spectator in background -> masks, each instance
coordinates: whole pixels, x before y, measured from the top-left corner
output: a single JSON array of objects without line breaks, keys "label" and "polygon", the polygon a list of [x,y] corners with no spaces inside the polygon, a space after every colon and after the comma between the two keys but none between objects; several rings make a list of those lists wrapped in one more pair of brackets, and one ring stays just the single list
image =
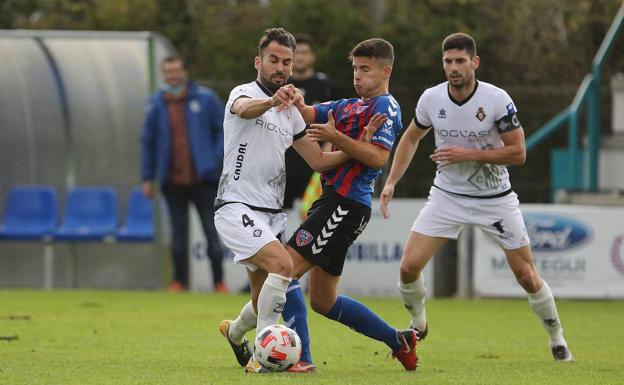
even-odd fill
[{"label": "spectator in background", "polygon": [[[311,105],[317,104],[324,101],[333,100],[333,90],[331,82],[325,74],[314,70],[315,54],[312,45],[312,41],[310,37],[306,35],[295,35],[297,46],[292,76],[289,82],[299,89],[303,96],[306,104]],[[284,199],[284,209],[291,209],[295,200],[302,197],[309,182],[313,174],[313,170],[309,166],[297,152],[291,147],[286,152],[286,187]],[[329,151],[331,149],[322,146],[325,151]]]},{"label": "spectator in background", "polygon": [[160,186],[168,207],[172,234],[173,279],[169,286],[169,291],[183,291],[189,288],[189,202],[195,203],[207,242],[207,253],[211,262],[214,286],[217,292],[228,292],[223,280],[222,257],[223,253],[214,222],[214,203],[223,161],[223,118],[224,106],[218,96],[210,89],[194,84],[188,80],[188,70],[184,57],[173,55],[164,59],[160,67],[166,86],[152,95],[148,106],[142,133],[141,173],[144,194],[149,197],[154,196],[157,182]]}]

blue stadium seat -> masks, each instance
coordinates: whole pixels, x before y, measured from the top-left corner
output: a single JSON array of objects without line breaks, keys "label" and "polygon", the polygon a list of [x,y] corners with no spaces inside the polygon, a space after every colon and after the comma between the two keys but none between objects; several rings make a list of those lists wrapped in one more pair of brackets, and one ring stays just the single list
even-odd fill
[{"label": "blue stadium seat", "polygon": [[117,234],[117,240],[124,242],[141,242],[152,241],[154,238],[154,226],[153,201],[145,196],[140,187],[135,187],[132,191],[128,204],[126,216],[124,225],[120,229]]},{"label": "blue stadium seat", "polygon": [[50,240],[57,222],[57,211],[56,192],[54,188],[47,186],[33,186],[31,187],[21,186],[11,188],[6,201],[4,211],[3,220],[0,226],[0,239],[7,240]]},{"label": "blue stadium seat", "polygon": [[99,241],[114,237],[118,221],[118,208],[116,191],[111,187],[80,187],[73,189],[68,193],[63,223],[55,234],[55,239],[69,241]]}]

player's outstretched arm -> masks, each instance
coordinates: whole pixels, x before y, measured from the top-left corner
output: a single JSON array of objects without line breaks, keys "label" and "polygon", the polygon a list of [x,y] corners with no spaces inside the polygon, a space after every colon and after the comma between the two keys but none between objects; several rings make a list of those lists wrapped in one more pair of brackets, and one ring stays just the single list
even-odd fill
[{"label": "player's outstretched arm", "polygon": [[313,106],[309,106],[305,104],[304,98],[300,91],[296,88],[296,93],[293,98],[292,103],[299,111],[303,118],[306,124],[314,123],[315,119],[315,112]]},{"label": "player's outstretched arm", "polygon": [[[386,149],[364,140],[355,140],[343,134],[336,129],[333,116],[331,109],[328,113],[328,122],[323,124],[311,124],[307,134],[315,141],[327,141],[332,143],[350,157],[371,168],[380,168],[385,165],[389,157],[389,151]],[[375,114],[370,120],[365,132],[373,131],[380,127],[388,118],[384,114]]]},{"label": "player's outstretched arm", "polygon": [[328,170],[338,167],[350,159],[348,155],[341,151],[327,152],[323,152],[319,144],[313,141],[308,135],[305,135],[293,142],[292,146],[310,166],[313,170],[322,173]]},{"label": "player's outstretched arm", "polygon": [[413,119],[410,124],[403,134],[396,149],[392,163],[391,169],[380,197],[380,206],[383,217],[387,219],[389,216],[389,203],[393,196],[395,186],[403,176],[415,154],[420,140],[428,133],[430,129],[422,129],[416,126]]},{"label": "player's outstretched arm", "polygon": [[231,105],[231,112],[243,119],[253,119],[259,117],[271,108],[281,106],[287,107],[292,104],[297,89],[291,85],[282,86],[271,98],[260,98],[240,97]]}]

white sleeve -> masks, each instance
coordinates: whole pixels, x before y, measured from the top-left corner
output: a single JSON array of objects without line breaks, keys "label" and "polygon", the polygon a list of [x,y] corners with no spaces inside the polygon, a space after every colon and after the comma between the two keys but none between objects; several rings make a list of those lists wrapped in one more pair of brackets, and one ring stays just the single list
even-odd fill
[{"label": "white sleeve", "polygon": [[293,137],[296,138],[305,130],[306,126],[306,124],[302,116],[296,107],[292,106],[291,105],[289,113],[291,114],[291,115],[293,123]]},{"label": "white sleeve", "polygon": [[427,107],[427,102],[428,90],[426,90],[421,96],[418,101],[417,106],[415,112],[415,123],[419,128],[426,129],[432,126],[432,122],[429,115]]},{"label": "white sleeve", "polygon": [[517,110],[510,96],[504,90],[500,89],[495,106],[496,106],[495,117],[496,125],[499,133],[504,133],[522,127],[517,115]]},{"label": "white sleeve", "polygon": [[246,97],[251,98],[251,91],[249,85],[239,85],[232,90],[229,96],[226,106],[225,111],[231,113],[231,107],[235,101],[242,97]]},{"label": "white sleeve", "polygon": [[511,116],[517,113],[517,109],[511,98],[506,91],[501,89],[497,98],[495,118],[497,121],[506,116]]}]

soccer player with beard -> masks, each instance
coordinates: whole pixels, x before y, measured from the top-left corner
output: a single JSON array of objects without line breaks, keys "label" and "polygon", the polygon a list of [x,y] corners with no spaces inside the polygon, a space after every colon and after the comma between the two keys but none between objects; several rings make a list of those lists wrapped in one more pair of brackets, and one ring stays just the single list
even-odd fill
[{"label": "soccer player with beard", "polygon": [[[296,45],[294,37],[283,28],[273,28],[265,31],[260,41],[255,62],[258,77],[255,81],[235,87],[231,92],[225,108],[224,129],[224,165],[215,202],[215,225],[223,242],[234,254],[234,261],[246,266],[251,290],[251,301],[244,306],[236,320],[223,320],[219,330],[228,340],[240,365],[248,372],[260,372],[267,371],[253,357],[244,334],[255,327],[257,332],[268,326],[276,323],[283,310],[293,271],[293,260],[279,239],[285,228],[286,216],[282,211],[285,185],[285,150],[292,145],[313,169],[320,172],[337,167],[349,159],[342,151],[326,153],[305,133],[306,125],[300,113],[292,104],[296,91],[295,86],[285,84],[291,75]],[[299,313],[293,326],[302,339],[304,354],[301,362],[289,370],[297,372],[312,372],[315,368],[310,359],[305,303],[299,285],[293,284],[288,294],[288,301]],[[386,119],[379,113],[370,122],[369,126],[377,129]]]},{"label": "soccer player with beard", "polygon": [[527,293],[529,305],[540,320],[549,336],[551,351],[556,361],[573,361],[572,355],[567,346],[552,293],[547,283],[541,278],[534,265],[528,237],[517,196],[512,190],[506,165],[524,165],[526,155],[524,136],[513,101],[504,90],[475,78],[475,72],[480,63],[474,40],[468,34],[456,33],[445,38],[442,44],[443,65],[448,81],[426,90],[418,101],[414,118],[404,134],[397,148],[389,175],[381,196],[381,209],[384,217],[388,218],[388,205],[394,193],[394,186],[402,177],[414,155],[420,140],[433,129],[435,137],[436,149],[429,157],[439,165],[426,205],[421,211],[413,225],[405,246],[400,268],[400,280],[398,284],[403,301],[411,316],[411,327],[419,331],[420,339],[424,339],[429,331],[424,308],[426,292],[422,270],[438,249],[449,239],[457,239],[463,225],[474,225],[482,230],[501,246],[517,281]]}]

